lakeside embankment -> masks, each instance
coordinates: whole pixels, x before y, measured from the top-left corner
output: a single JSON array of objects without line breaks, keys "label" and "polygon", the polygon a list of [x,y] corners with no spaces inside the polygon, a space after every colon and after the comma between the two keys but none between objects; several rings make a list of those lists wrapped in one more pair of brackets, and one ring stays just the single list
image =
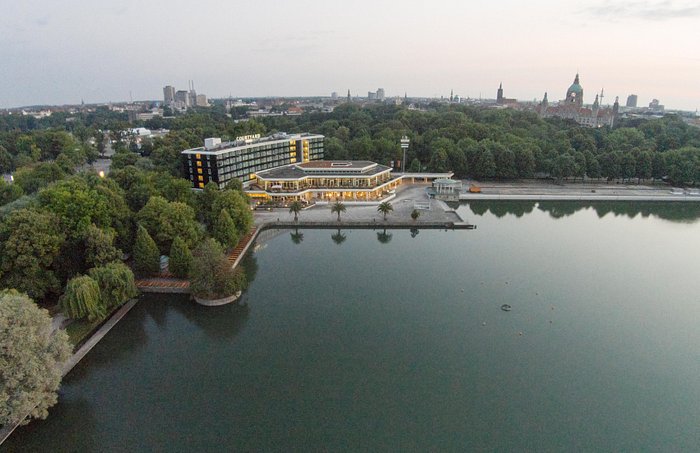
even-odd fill
[{"label": "lakeside embankment", "polygon": [[481,193],[462,193],[458,196],[461,201],[480,200],[512,200],[535,201],[631,201],[700,202],[700,192],[686,191],[663,184],[612,184],[605,182],[571,182],[559,183],[543,181],[510,181],[506,182],[490,181],[463,181],[464,186],[469,187],[472,183],[481,189]]}]

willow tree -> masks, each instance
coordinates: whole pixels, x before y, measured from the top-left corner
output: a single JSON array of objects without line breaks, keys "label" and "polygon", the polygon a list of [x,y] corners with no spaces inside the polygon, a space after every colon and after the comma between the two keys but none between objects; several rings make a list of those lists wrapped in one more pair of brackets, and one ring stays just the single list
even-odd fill
[{"label": "willow tree", "polygon": [[97,282],[88,276],[78,276],[68,281],[64,295],[59,300],[59,308],[68,316],[75,319],[79,319],[86,318],[91,321],[106,317],[106,308],[101,296],[100,288]]}]

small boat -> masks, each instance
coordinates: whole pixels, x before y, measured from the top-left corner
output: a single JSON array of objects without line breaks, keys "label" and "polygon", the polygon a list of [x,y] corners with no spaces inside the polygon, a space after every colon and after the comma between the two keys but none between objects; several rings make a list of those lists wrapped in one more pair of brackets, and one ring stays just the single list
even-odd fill
[{"label": "small boat", "polygon": [[512,307],[508,304],[504,304],[499,308],[504,311],[511,311]]}]

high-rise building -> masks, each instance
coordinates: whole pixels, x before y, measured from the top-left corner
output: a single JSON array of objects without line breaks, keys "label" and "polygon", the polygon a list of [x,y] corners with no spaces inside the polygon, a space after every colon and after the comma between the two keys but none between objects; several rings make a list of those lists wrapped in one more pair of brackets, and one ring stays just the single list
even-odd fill
[{"label": "high-rise building", "polygon": [[378,88],[376,94],[378,100],[383,101],[385,98],[385,90],[382,88]]},{"label": "high-rise building", "polygon": [[[299,134],[292,134],[278,133],[267,137],[253,136],[238,137],[235,141],[222,143],[219,138],[205,139],[205,146],[181,151],[185,172],[195,188],[202,188],[210,181],[216,182],[220,188],[225,187],[234,177],[245,183],[253,180],[256,172],[290,164],[300,163],[323,159],[324,151],[324,136],[305,133]],[[284,181],[279,181],[280,188],[284,185]]]},{"label": "high-rise building", "polygon": [[164,105],[169,106],[171,106],[175,101],[175,88],[172,86],[167,86],[163,87],[164,99]]},{"label": "high-rise building", "polygon": [[626,107],[635,108],[637,107],[638,100],[638,96],[635,94],[631,94],[627,97],[626,106]]},{"label": "high-rise building", "polygon": [[175,92],[174,101],[175,99],[175,104],[177,104],[178,108],[186,108],[191,106],[190,101],[190,97],[188,91],[182,90],[180,90]]},{"label": "high-rise building", "polygon": [[209,105],[206,94],[199,94],[197,95],[196,96],[196,106],[199,107],[208,107]]},{"label": "high-rise building", "polygon": [[338,93],[334,91],[334,92],[331,93],[331,99],[333,100],[337,100],[338,96]]},{"label": "high-rise building", "polygon": [[368,97],[367,95],[368,100],[376,100],[377,98],[377,93],[375,92],[368,92]]}]

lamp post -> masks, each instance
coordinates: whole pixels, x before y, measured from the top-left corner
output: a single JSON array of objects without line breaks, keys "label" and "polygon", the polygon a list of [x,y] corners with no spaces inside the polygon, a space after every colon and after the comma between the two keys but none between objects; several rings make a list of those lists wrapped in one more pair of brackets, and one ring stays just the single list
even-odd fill
[{"label": "lamp post", "polygon": [[400,141],[403,152],[402,169],[402,173],[406,173],[405,172],[406,150],[408,149],[410,141],[408,137],[407,136],[403,136]]}]

